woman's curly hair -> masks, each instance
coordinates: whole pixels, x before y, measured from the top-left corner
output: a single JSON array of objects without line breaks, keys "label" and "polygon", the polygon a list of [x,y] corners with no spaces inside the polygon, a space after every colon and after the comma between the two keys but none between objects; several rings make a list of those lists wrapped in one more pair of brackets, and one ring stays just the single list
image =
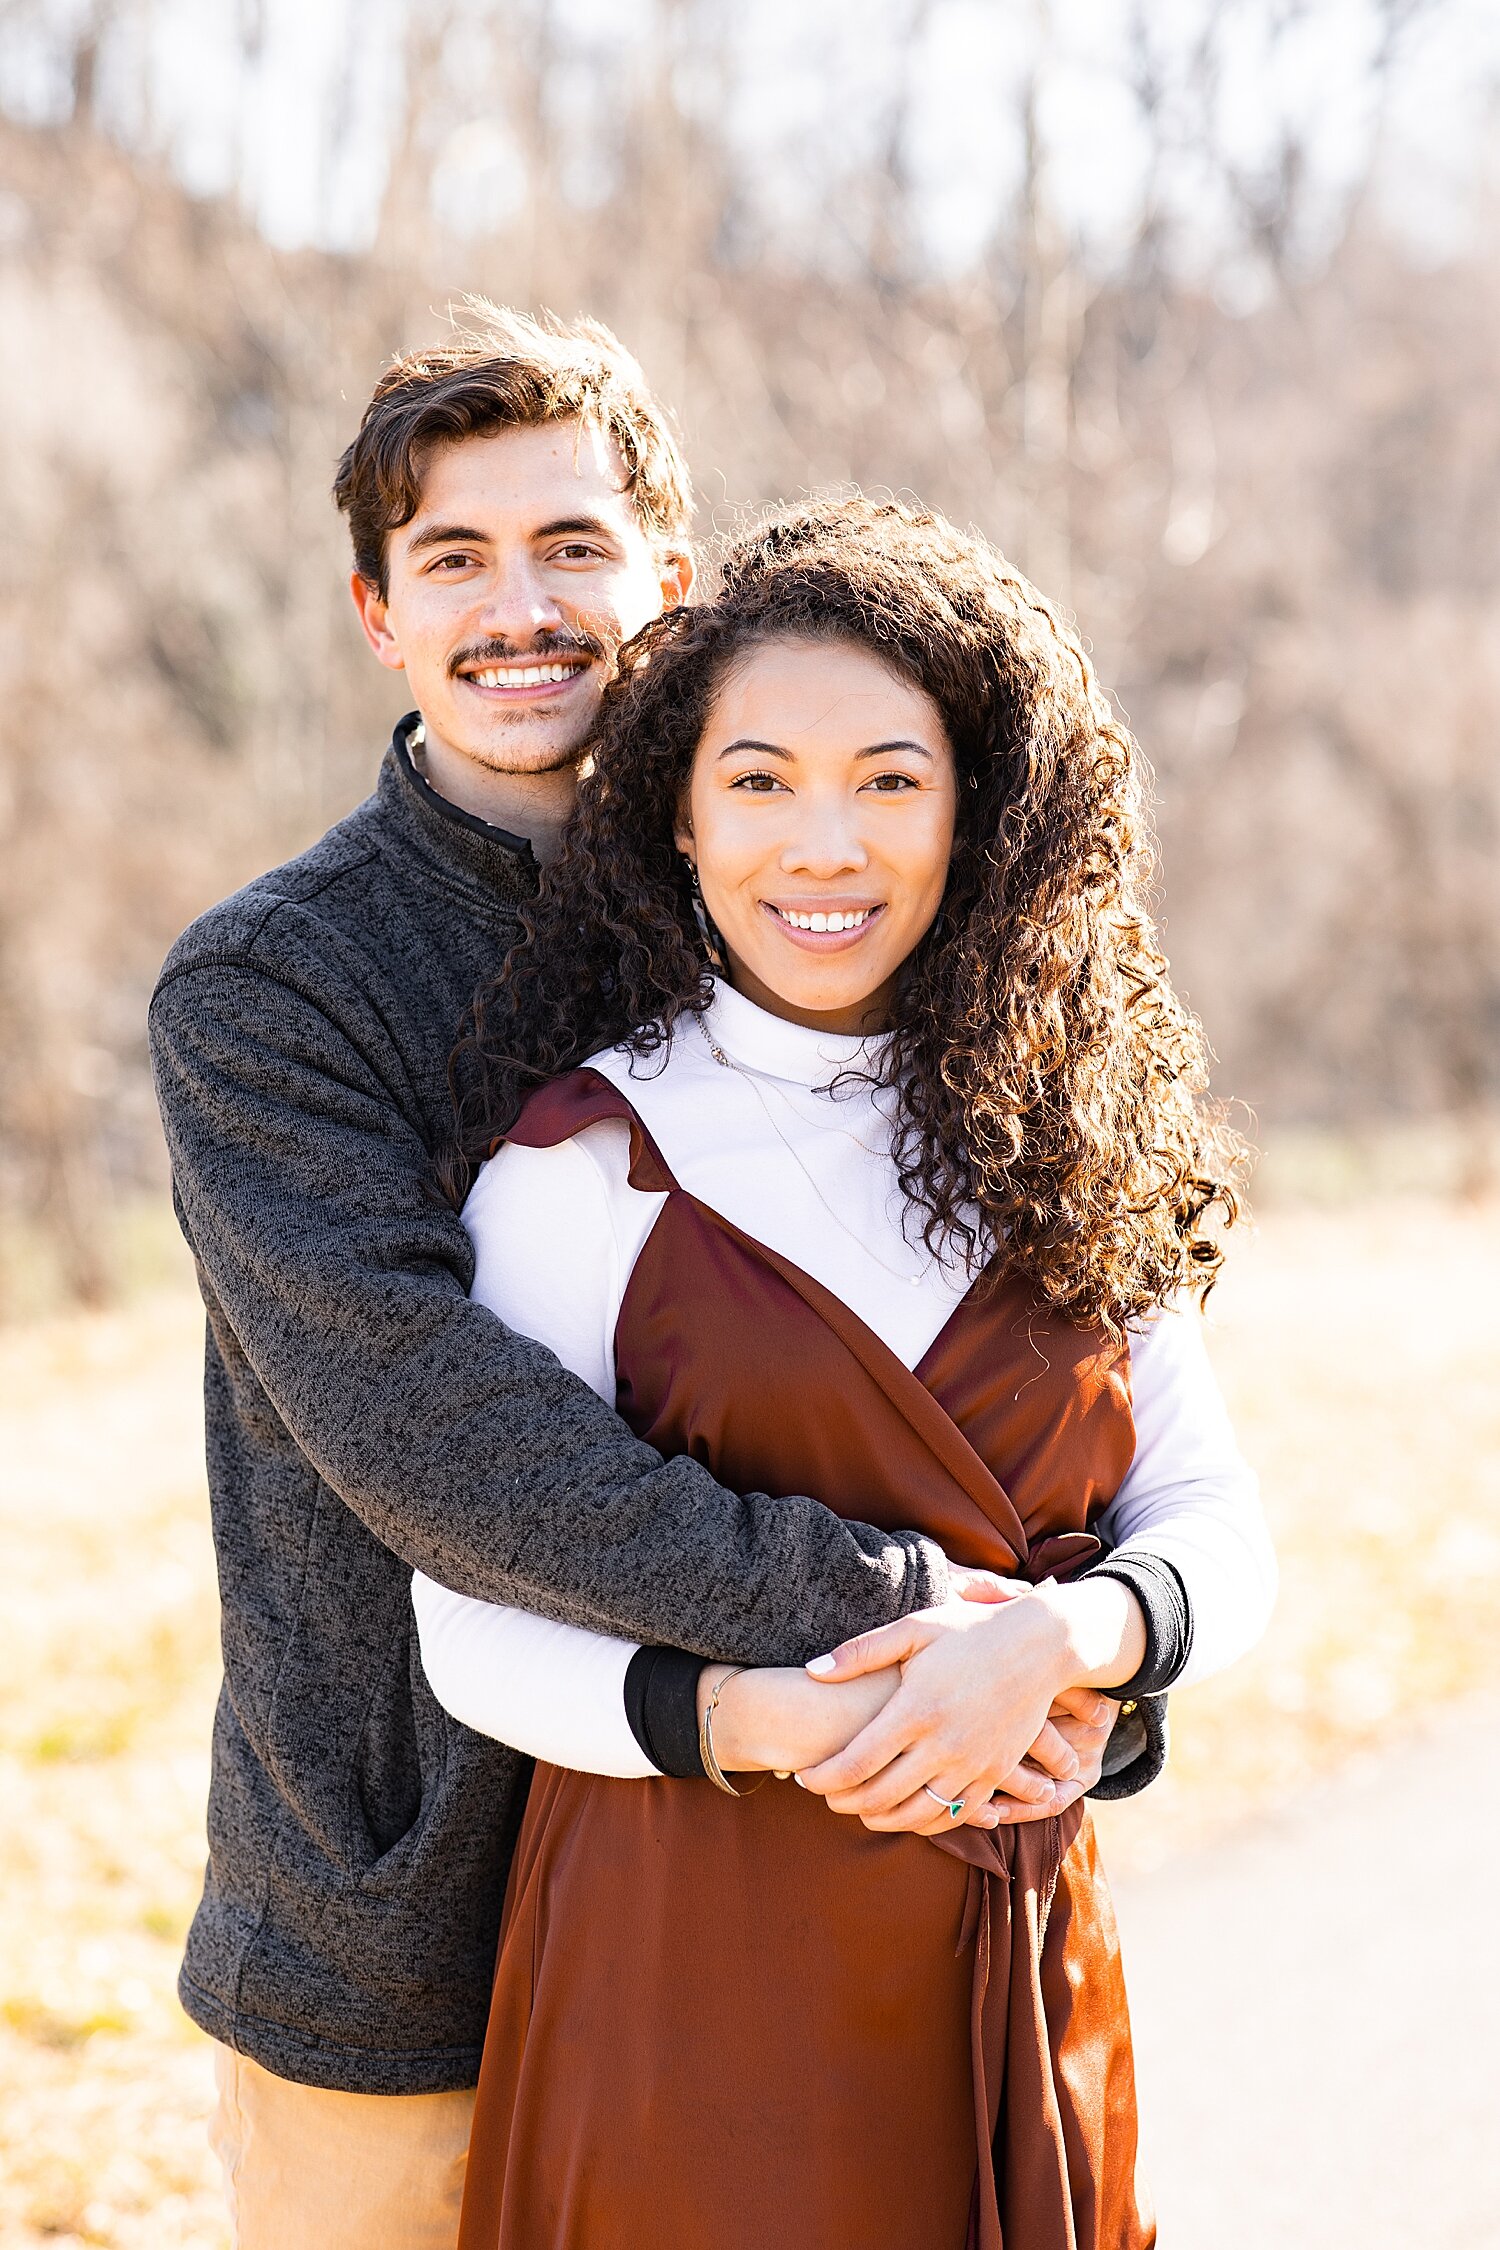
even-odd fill
[{"label": "woman's curly hair", "polygon": [[915,508],[854,497],[783,510],[730,549],[715,602],[670,612],[625,645],[558,859],[546,869],[516,949],[476,1000],[453,1057],[458,1191],[511,1127],[529,1090],[617,1041],[648,1057],[711,1001],[712,980],[675,831],[711,703],[732,666],[767,640],[834,640],[864,646],[929,695],[944,720],[959,779],[955,843],[942,910],[906,965],[879,1076],[893,1088],[897,1171],[932,1248],[976,1262],[982,1233],[1004,1247],[991,1272],[1027,1275],[1046,1308],[1116,1329],[1185,1286],[1207,1293],[1223,1259],[1211,1212],[1233,1223],[1243,1148],[1207,1099],[1205,1042],[1173,991],[1144,900],[1153,865],[1138,750],[1102,695],[1080,644],[1036,590],[983,541]]}]

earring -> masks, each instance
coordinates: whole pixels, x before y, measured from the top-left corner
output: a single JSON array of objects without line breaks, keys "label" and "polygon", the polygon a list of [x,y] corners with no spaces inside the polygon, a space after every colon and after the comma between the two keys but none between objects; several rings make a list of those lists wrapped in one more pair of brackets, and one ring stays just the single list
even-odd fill
[{"label": "earring", "polygon": [[724,973],[727,967],[727,960],[720,937],[711,920],[705,904],[696,863],[684,852],[683,857],[688,869],[692,908],[698,934],[710,967],[719,973]]}]

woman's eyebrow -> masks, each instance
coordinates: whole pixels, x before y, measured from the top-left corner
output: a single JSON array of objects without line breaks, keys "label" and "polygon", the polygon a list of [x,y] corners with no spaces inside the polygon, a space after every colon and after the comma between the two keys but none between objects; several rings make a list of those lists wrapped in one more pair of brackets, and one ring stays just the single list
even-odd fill
[{"label": "woman's eyebrow", "polygon": [[[932,762],[934,753],[922,743],[903,737],[860,748],[855,754],[857,759],[866,759],[901,751],[912,751]],[[718,755],[721,759],[737,752],[748,751],[789,761],[794,754],[784,747],[752,738],[737,738],[722,749]]]}]

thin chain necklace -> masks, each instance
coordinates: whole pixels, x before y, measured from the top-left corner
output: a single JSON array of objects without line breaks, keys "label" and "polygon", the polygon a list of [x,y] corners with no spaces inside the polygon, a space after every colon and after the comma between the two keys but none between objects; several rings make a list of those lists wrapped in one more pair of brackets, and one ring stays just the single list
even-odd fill
[{"label": "thin chain necklace", "polygon": [[[714,1038],[703,1018],[699,1016],[694,1018],[715,1064],[739,1074],[751,1088],[773,1133],[803,1176],[820,1204],[846,1237],[895,1280],[915,1288],[920,1286],[926,1277],[928,1266],[914,1273],[899,1270],[893,1267],[873,1249],[865,1238],[849,1225],[824,1193],[815,1177],[778,1123],[759,1082],[761,1074],[740,1063],[725,1051]],[[859,1136],[845,1132],[842,1137],[871,1153]]]}]

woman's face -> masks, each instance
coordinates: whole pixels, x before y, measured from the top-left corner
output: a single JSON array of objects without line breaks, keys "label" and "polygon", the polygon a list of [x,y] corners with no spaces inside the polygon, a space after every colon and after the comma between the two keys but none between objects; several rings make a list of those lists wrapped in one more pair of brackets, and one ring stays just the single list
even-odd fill
[{"label": "woman's face", "polygon": [[678,845],[696,865],[707,911],[727,947],[732,983],[752,1001],[783,1018],[835,1032],[867,1033],[887,1026],[898,971],[933,921],[943,895],[953,843],[957,781],[951,745],[934,701],[858,643],[787,639],[754,647],[729,672],[713,704],[694,761]]}]

